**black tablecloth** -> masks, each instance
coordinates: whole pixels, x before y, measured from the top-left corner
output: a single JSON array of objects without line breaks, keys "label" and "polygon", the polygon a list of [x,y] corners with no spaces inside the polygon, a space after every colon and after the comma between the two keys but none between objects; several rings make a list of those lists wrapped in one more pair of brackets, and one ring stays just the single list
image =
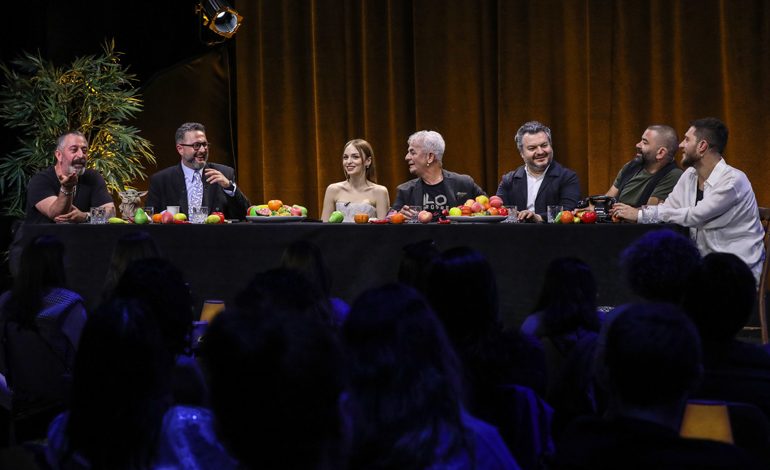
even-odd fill
[{"label": "black tablecloth", "polygon": [[[284,248],[297,239],[308,239],[320,246],[333,277],[332,294],[350,301],[363,290],[396,279],[402,248],[405,244],[432,238],[441,249],[464,245],[475,248],[487,256],[496,274],[500,296],[501,314],[508,325],[520,322],[532,309],[539,293],[546,266],[554,257],[577,256],[590,264],[596,276],[599,290],[598,305],[616,305],[632,298],[618,266],[619,255],[630,243],[646,232],[663,228],[682,229],[676,226],[621,224],[569,225],[530,224],[433,224],[375,225],[300,223],[243,223],[223,225],[88,225],[52,224],[23,226],[17,234],[14,251],[36,236],[45,233],[56,235],[67,245],[66,263],[69,286],[82,294],[91,308],[99,299],[115,241],[131,231],[146,230],[156,241],[163,254],[183,270],[199,307],[205,298],[231,301],[255,273],[278,266]],[[446,296],[474,294],[462,290],[463,280],[458,278],[457,285],[446,286]]]}]

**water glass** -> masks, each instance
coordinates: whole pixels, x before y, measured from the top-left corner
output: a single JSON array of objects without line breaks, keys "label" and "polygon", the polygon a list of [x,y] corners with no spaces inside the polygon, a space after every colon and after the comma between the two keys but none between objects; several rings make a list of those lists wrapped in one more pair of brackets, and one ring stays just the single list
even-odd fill
[{"label": "water glass", "polygon": [[180,208],[180,206],[167,206],[166,208],[166,212],[171,213],[169,214],[175,215],[179,212]]},{"label": "water glass", "polygon": [[154,208],[152,207],[144,207],[143,210],[150,220],[150,222],[152,222],[152,218],[154,214]]},{"label": "water glass", "polygon": [[561,205],[550,205],[548,206],[547,207],[547,223],[554,223],[554,220],[557,215],[563,211],[563,206]]},{"label": "water glass", "polygon": [[508,214],[506,218],[503,222],[504,223],[517,223],[518,221],[518,213],[517,206],[515,205],[511,205],[509,206],[503,206],[507,209],[508,213]]},{"label": "water glass", "polygon": [[107,221],[105,208],[101,207],[90,207],[90,224],[105,224]]},{"label": "water glass", "polygon": [[423,208],[421,207],[423,206],[409,206],[409,209],[414,213],[413,217],[408,220],[407,223],[419,223],[418,216],[419,212],[421,212]]},{"label": "water glass", "polygon": [[205,221],[208,215],[208,207],[204,206],[199,207],[191,207],[190,219],[193,224],[201,224],[205,223]]}]

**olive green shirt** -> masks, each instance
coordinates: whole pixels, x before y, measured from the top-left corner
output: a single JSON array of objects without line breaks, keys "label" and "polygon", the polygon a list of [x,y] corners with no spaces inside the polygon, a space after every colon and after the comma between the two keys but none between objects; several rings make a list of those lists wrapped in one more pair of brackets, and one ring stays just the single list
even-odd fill
[{"label": "olive green shirt", "polygon": [[[621,190],[616,199],[620,202],[627,204],[634,205],[644,190],[648,182],[654,175],[644,169],[640,169],[636,174],[632,176]],[[673,189],[683,172],[679,167],[672,170],[662,178],[652,192],[651,197],[657,198],[661,200],[665,200]],[[618,174],[613,184],[616,188],[620,183],[620,177],[625,169],[632,162],[628,162],[621,170]]]}]

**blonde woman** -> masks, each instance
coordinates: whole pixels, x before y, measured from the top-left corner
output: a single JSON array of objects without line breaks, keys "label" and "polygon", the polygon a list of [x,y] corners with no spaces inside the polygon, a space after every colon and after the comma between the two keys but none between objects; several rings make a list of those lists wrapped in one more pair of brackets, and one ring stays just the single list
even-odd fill
[{"label": "blonde woman", "polygon": [[346,180],[329,185],[326,190],[323,203],[322,220],[327,223],[332,212],[336,210],[345,214],[344,222],[353,222],[354,215],[358,213],[366,213],[372,218],[385,218],[389,207],[389,195],[386,187],[375,183],[375,171],[373,151],[371,145],[363,139],[354,139],[345,144],[342,159],[343,170],[346,176]]}]

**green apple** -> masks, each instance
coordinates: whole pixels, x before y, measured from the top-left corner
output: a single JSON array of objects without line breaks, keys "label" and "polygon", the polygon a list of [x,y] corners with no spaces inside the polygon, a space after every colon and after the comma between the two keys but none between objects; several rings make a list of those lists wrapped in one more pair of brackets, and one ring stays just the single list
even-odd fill
[{"label": "green apple", "polygon": [[205,220],[206,225],[207,224],[217,224],[221,222],[221,219],[219,215],[215,214],[211,214],[210,216],[209,214]]},{"label": "green apple", "polygon": [[340,223],[344,220],[344,216],[342,212],[338,211],[333,211],[335,212],[332,212],[329,218],[329,222],[332,223]]}]

